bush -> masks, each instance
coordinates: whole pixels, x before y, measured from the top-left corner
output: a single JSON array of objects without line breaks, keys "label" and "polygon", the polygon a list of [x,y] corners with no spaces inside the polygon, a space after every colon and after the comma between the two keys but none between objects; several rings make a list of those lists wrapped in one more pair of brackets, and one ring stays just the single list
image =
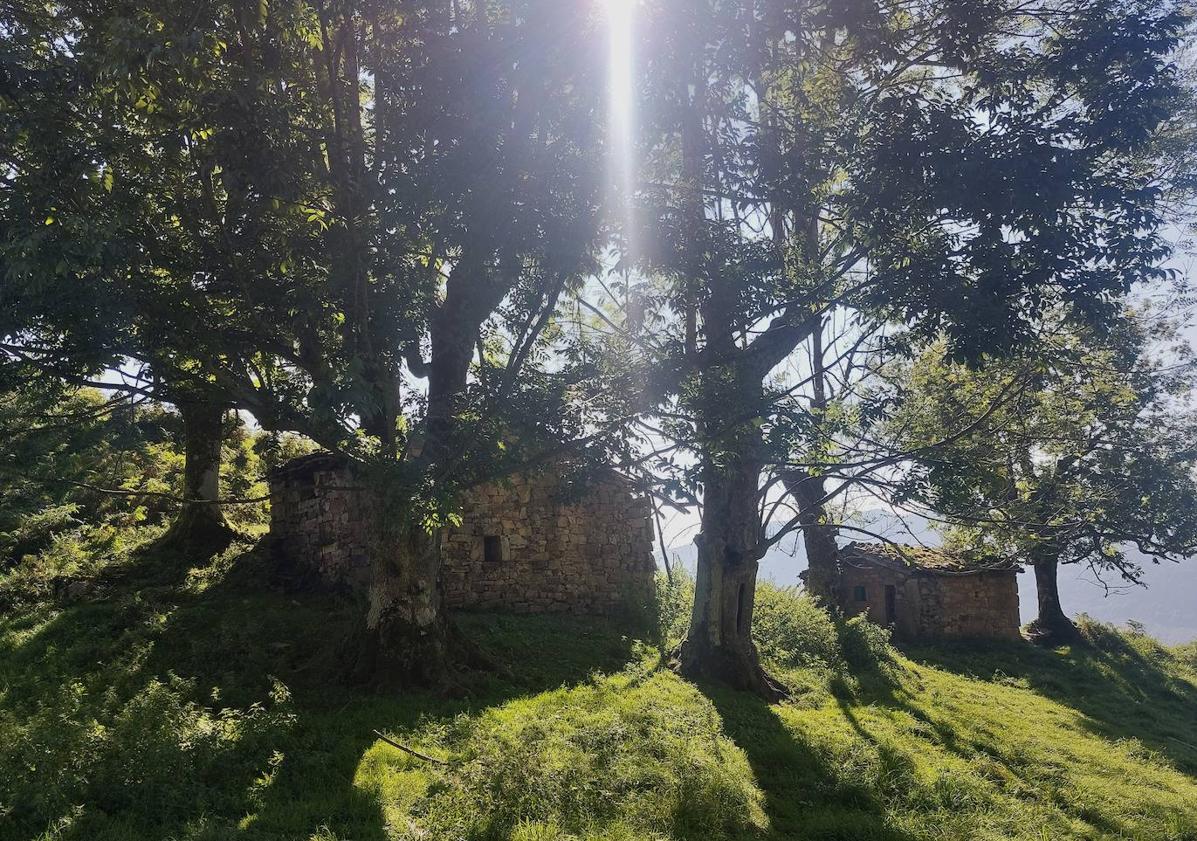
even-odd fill
[{"label": "bush", "polygon": [[888,629],[870,622],[862,615],[838,622],[841,647],[844,661],[851,667],[861,670],[877,670],[885,668],[894,662],[893,651],[890,645],[890,633]]},{"label": "bush", "polygon": [[1197,639],[1190,642],[1173,647],[1172,652],[1177,661],[1179,662],[1192,673],[1197,674]]},{"label": "bush", "polygon": [[128,559],[133,550],[160,535],[165,526],[145,526],[135,529],[121,529],[111,524],[85,525],[55,534],[40,552],[24,556],[20,561],[0,574],[0,608],[12,608],[21,604],[29,605],[52,599],[66,590],[71,582],[95,578],[103,570]]},{"label": "bush", "polygon": [[888,629],[870,622],[863,615],[846,619],[834,618],[796,587],[780,587],[769,582],[762,582],[758,584],[754,617],[754,636],[762,656],[775,664],[790,667],[811,667],[841,670],[847,667],[857,670],[882,670],[895,662]]},{"label": "bush", "polygon": [[[793,668],[815,668],[839,670],[848,667],[860,670],[885,668],[894,662],[889,631],[860,616],[845,620],[833,618],[795,586],[779,586],[767,580],[757,584],[753,626],[754,638],[763,659],[778,666]],[[661,575],[657,582],[656,624],[659,638],[665,646],[671,646],[682,640],[687,632],[695,590],[695,580],[685,569],[674,569],[672,581]]]},{"label": "bush", "polygon": [[1083,613],[1078,615],[1075,623],[1082,638],[1094,649],[1117,658],[1137,658],[1159,664],[1172,659],[1171,652],[1147,633],[1141,623],[1131,620],[1123,627],[1099,621]]},{"label": "bush", "polygon": [[[152,679],[124,699],[115,687],[91,687],[74,680],[41,697],[32,711],[5,710],[0,715],[0,827],[32,832],[57,817],[66,819],[81,802],[100,813],[118,814],[136,807],[163,821],[189,813],[196,805],[197,792],[184,783],[189,780],[203,793],[206,780],[229,779],[249,782],[270,768],[274,747],[295,724],[287,688],[275,682],[269,706],[255,703],[247,709],[214,709],[196,701],[196,683],[171,675],[165,680]],[[228,792],[211,787],[211,794],[199,794],[200,804],[228,809],[245,808],[239,794],[230,802]]]},{"label": "bush", "polygon": [[1175,677],[1187,672],[1190,680],[1197,676],[1197,640],[1173,647],[1166,646],[1147,633],[1143,624],[1130,619],[1124,627],[1102,622],[1082,613],[1077,618],[1075,623],[1082,638],[1089,646],[1114,662],[1139,671],[1151,670],[1160,675],[1170,675],[1169,681],[1175,683]]},{"label": "bush", "polygon": [[679,565],[673,569],[672,577],[658,572],[656,583],[656,603],[655,630],[658,642],[665,647],[678,643],[685,637],[688,628],[695,591],[695,581],[687,570]]},{"label": "bush", "polygon": [[13,528],[6,532],[0,532],[0,564],[15,562],[27,555],[35,554],[47,548],[55,537],[65,532],[78,528],[83,523],[77,516],[80,507],[76,502],[57,505],[49,505],[16,521]]},{"label": "bush", "polygon": [[760,582],[757,587],[753,626],[755,640],[762,656],[775,663],[792,667],[812,666],[819,667],[833,667],[842,661],[841,644],[836,626],[829,614],[800,592],[797,587],[781,587],[769,582]]}]

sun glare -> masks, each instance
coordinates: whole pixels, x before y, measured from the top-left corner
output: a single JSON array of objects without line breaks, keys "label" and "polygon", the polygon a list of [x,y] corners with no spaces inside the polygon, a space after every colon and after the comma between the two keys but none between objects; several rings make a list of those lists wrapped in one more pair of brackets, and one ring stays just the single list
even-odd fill
[{"label": "sun glare", "polygon": [[613,206],[620,209],[627,245],[631,248],[632,214],[632,199],[635,167],[634,152],[634,75],[635,61],[634,38],[635,0],[602,0],[608,32],[608,125]]}]

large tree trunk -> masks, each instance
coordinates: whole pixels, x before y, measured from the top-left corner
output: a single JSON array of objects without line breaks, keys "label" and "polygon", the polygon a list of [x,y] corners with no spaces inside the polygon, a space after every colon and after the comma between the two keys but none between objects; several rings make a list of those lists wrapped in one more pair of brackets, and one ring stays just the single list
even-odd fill
[{"label": "large tree trunk", "polygon": [[439,532],[429,532],[408,512],[395,509],[393,494],[370,491],[369,504],[376,512],[367,520],[373,525],[369,536],[370,578],[364,638],[353,665],[356,678],[387,687],[406,688],[413,686],[442,689],[448,685],[453,663],[451,647],[456,637],[444,611],[442,590],[439,576],[440,558]]},{"label": "large tree trunk", "polygon": [[827,524],[825,507],[822,502],[826,492],[823,478],[818,476],[787,479],[786,486],[799,505],[798,521],[802,528],[808,564],[805,580],[806,591],[821,605],[833,611],[839,608],[839,581],[838,548],[835,536],[835,529]]},{"label": "large tree trunk", "polygon": [[696,540],[698,551],[696,588],[690,628],[676,655],[679,672],[691,679],[716,681],[775,700],[785,697],[786,689],[771,679],[761,666],[752,635],[755,588],[760,556],[760,514],[758,508],[761,463],[755,453],[720,466],[710,462],[704,471],[702,529]]},{"label": "large tree trunk", "polygon": [[1056,645],[1077,640],[1079,635],[1074,624],[1062,610],[1057,584],[1058,560],[1054,556],[1036,558],[1033,565],[1038,599],[1038,616],[1028,627],[1028,634],[1034,642],[1044,645]]},{"label": "large tree trunk", "polygon": [[[711,436],[701,452],[703,496],[701,531],[695,540],[698,550],[695,596],[688,634],[675,653],[678,670],[691,679],[717,681],[776,701],[785,695],[784,688],[770,679],[761,665],[752,636],[755,587],[761,549],[760,480],[763,444],[759,427],[743,416],[754,402],[760,403],[761,377],[738,360],[743,351],[735,344],[740,288],[707,265],[706,218],[702,195],[704,141],[702,120],[706,81],[696,62],[690,88],[679,93],[691,102],[682,119],[682,172],[685,227],[682,245],[686,256],[686,353],[697,354],[697,322],[693,308],[697,303],[701,310],[707,357],[700,374],[701,396],[695,410],[700,436]],[[706,301],[696,302],[694,293],[705,278],[710,294]]]},{"label": "large tree trunk", "polygon": [[[383,684],[443,687],[451,670],[449,646],[453,633],[444,612],[439,577],[440,564],[439,533],[425,529],[426,518],[412,497],[419,473],[436,473],[440,464],[428,454],[437,451],[454,426],[452,412],[443,420],[430,409],[422,457],[410,444],[401,464],[397,423],[401,410],[399,364],[393,357],[386,319],[379,319],[369,277],[370,210],[378,194],[367,163],[364,107],[357,93],[362,72],[367,68],[381,86],[387,77],[378,66],[363,68],[359,48],[364,34],[351,8],[321,10],[324,64],[318,68],[333,119],[329,155],[334,201],[340,223],[333,231],[334,282],[342,290],[345,313],[344,338],[346,354],[361,359],[360,374],[368,398],[359,409],[366,431],[379,440],[379,463],[358,478],[366,484],[361,503],[369,508],[366,517],[370,575],[367,613],[355,639],[349,667],[355,678]],[[430,373],[430,403],[443,392],[443,373],[438,370],[437,327],[433,327],[433,369]],[[465,360],[455,381],[464,385],[469,358],[468,345]],[[381,44],[375,17],[372,36]],[[379,145],[386,139],[381,129],[375,139]]]},{"label": "large tree trunk", "polygon": [[[363,650],[355,668],[359,676],[384,685],[419,685],[445,689],[457,664],[485,665],[481,653],[458,633],[445,614],[440,576],[440,530],[427,531],[423,515],[410,507],[411,495],[390,475],[372,478],[375,532],[371,537],[369,600]],[[474,339],[489,307],[472,294],[479,288],[481,268],[469,267],[476,273],[463,278],[464,266],[454,270],[447,288],[446,297],[433,318],[431,332],[432,356],[427,368],[429,380],[427,421],[422,449],[407,454],[408,462],[397,469],[434,475],[438,487],[449,490],[460,469],[461,445],[457,440],[460,396],[466,387]]]},{"label": "large tree trunk", "polygon": [[219,504],[221,453],[226,406],[217,401],[199,399],[191,400],[180,399],[176,405],[182,417],[185,461],[182,507],[165,539],[171,546],[213,554],[226,548],[233,538],[233,532],[226,522]]}]

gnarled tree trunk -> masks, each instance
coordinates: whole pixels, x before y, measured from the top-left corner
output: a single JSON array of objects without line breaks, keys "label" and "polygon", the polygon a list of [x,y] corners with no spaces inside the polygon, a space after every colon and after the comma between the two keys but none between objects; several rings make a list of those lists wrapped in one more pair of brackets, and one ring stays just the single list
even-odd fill
[{"label": "gnarled tree trunk", "polygon": [[165,539],[168,544],[174,547],[214,554],[226,548],[233,538],[233,532],[226,522],[219,503],[221,454],[224,418],[227,407],[219,401],[199,399],[179,399],[176,404],[182,418],[185,460],[184,473],[183,504]]},{"label": "gnarled tree trunk", "polygon": [[447,686],[452,667],[451,644],[456,638],[445,612],[440,577],[440,532],[429,532],[413,517],[395,509],[393,495],[373,490],[366,490],[374,514],[366,519],[371,525],[369,537],[370,571],[364,641],[356,656],[354,670],[356,678],[386,686],[406,688],[412,685],[437,689]]},{"label": "gnarled tree trunk", "polygon": [[[441,577],[440,530],[427,531],[421,512],[410,509],[410,494],[394,484],[393,474],[370,479],[372,501],[380,515],[369,518],[377,526],[371,538],[369,600],[366,622],[366,641],[357,670],[378,683],[396,685],[414,684],[444,689],[456,665],[482,665],[486,662],[477,649],[462,637],[445,614]],[[397,469],[431,476],[442,489],[451,482],[461,455],[459,432],[460,397],[466,388],[472,351],[479,328],[499,294],[486,285],[482,267],[465,261],[450,275],[445,298],[431,320],[432,355],[426,369],[429,380],[427,425],[421,451],[408,453],[408,462]],[[394,416],[385,422],[393,430]]]},{"label": "gnarled tree trunk", "polygon": [[772,701],[785,697],[786,688],[772,680],[762,667],[752,635],[755,588],[761,553],[759,498],[760,459],[756,452],[759,448],[759,433],[754,428],[749,434],[756,440],[743,448],[748,452],[720,465],[709,458],[704,472],[702,527],[696,542],[698,549],[696,588],[689,631],[675,655],[680,673],[692,679],[718,681],[743,690],[752,691]]},{"label": "gnarled tree trunk", "polygon": [[1058,588],[1058,561],[1054,555],[1035,557],[1033,565],[1036,584],[1038,607],[1038,616],[1028,627],[1028,634],[1034,642],[1044,645],[1055,645],[1077,640],[1079,635],[1075,625],[1062,609]]}]

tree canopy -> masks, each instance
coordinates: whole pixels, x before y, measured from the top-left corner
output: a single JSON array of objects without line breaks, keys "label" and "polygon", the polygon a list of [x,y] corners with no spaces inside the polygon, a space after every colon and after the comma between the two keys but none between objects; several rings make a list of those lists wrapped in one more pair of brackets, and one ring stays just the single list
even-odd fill
[{"label": "tree canopy", "polygon": [[[638,20],[626,96],[636,119],[616,138],[607,43],[619,4],[454,0],[162,4],[157,0],[8,5],[0,16],[8,47],[0,66],[0,334],[6,365],[79,385],[123,364],[144,372],[127,390],[177,404],[188,440],[185,491],[194,518],[218,521],[220,439],[227,410],[247,411],[265,430],[297,433],[348,458],[387,513],[372,536],[366,634],[353,662],[358,672],[443,683],[460,640],[444,617],[439,581],[438,529],[452,519],[461,489],[569,452],[581,462],[615,459],[670,503],[702,502],[697,589],[690,634],[677,653],[682,669],[774,695],[781,691],[760,668],[750,634],[758,560],[783,532],[805,528],[814,571],[834,562],[834,531],[825,510],[853,473],[895,463],[895,451],[861,433],[849,451],[840,434],[893,408],[865,397],[892,360],[922,355],[953,377],[971,375],[956,364],[1030,365],[1044,377],[1062,368],[1047,326],[1066,323],[1077,338],[1064,356],[1083,357],[1109,334],[1114,357],[1139,339],[1110,329],[1135,283],[1161,279],[1169,182],[1156,164],[1184,135],[1173,131],[1185,94],[1175,57],[1189,21],[1180,5],[1146,0],[795,3],[651,0],[631,5]],[[1153,383],[1094,378],[1080,391],[1128,410],[1118,431],[1139,442],[1156,404]],[[1101,469],[1187,477],[1184,456],[1160,441],[1158,463],[1092,452]],[[1089,418],[1053,401],[1065,386],[1042,382],[1036,407],[1061,424]],[[919,399],[924,444],[932,436],[934,392]],[[788,493],[798,512],[778,529],[774,517]],[[810,583],[826,599],[831,585],[815,576]]]},{"label": "tree canopy", "polygon": [[1055,590],[1055,567],[1061,563],[1084,563],[1100,576],[1138,580],[1142,571],[1124,552],[1130,546],[1156,560],[1179,560],[1197,550],[1197,453],[1192,416],[1181,412],[1193,397],[1194,369],[1188,349],[1164,354],[1159,344],[1172,328],[1149,311],[1129,314],[1115,330],[1103,336],[1062,326],[1043,337],[1044,352],[1032,357],[991,360],[977,369],[947,363],[933,350],[910,367],[903,380],[902,407],[890,423],[899,446],[914,454],[916,465],[897,497],[935,512],[948,524],[950,541],[983,554],[1021,557],[1033,565],[1040,582],[1039,630],[1048,636],[1069,630]]}]

